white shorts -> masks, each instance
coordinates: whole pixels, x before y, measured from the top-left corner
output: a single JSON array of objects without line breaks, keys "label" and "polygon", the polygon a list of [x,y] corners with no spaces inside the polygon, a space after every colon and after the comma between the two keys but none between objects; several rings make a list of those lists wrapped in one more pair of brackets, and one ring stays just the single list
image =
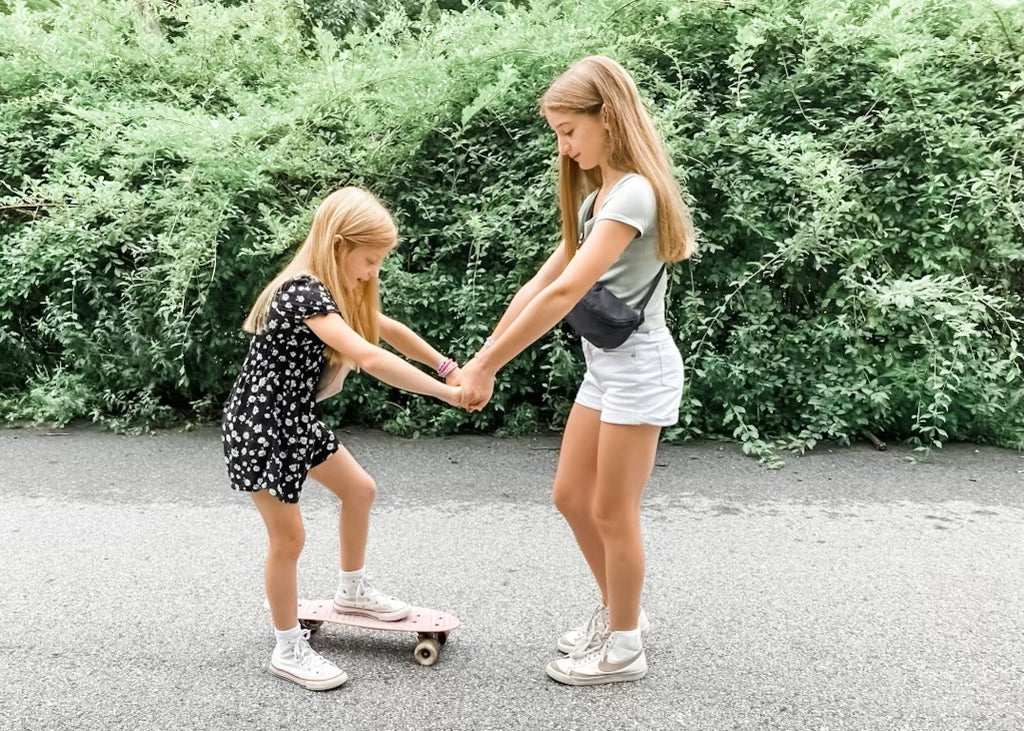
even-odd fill
[{"label": "white shorts", "polygon": [[583,339],[582,343],[587,369],[576,397],[577,403],[601,412],[601,422],[617,424],[645,424],[669,426],[677,422],[684,381],[684,370],[681,355],[667,328],[659,328],[650,332],[633,334],[618,348],[604,351]]}]

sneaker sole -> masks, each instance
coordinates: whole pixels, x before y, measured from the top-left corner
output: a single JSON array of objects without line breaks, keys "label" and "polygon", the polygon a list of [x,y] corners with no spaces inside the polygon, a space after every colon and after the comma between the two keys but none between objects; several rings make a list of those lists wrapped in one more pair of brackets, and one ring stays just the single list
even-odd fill
[{"label": "sneaker sole", "polygon": [[605,684],[617,682],[627,682],[636,681],[644,678],[647,672],[646,668],[642,670],[627,672],[612,673],[595,676],[578,676],[568,675],[560,671],[553,661],[546,668],[548,676],[560,683],[573,686],[587,686]]},{"label": "sneaker sole", "polygon": [[336,688],[344,684],[348,679],[347,674],[342,670],[339,675],[324,679],[318,680],[312,680],[301,678],[283,669],[278,668],[271,664],[270,669],[275,676],[291,681],[309,690],[316,691],[323,691]]},{"label": "sneaker sole", "polygon": [[381,613],[356,607],[352,607],[339,604],[335,601],[332,606],[335,612],[343,614],[354,614],[369,617],[380,621],[389,622],[397,621],[407,618],[411,612],[411,606],[404,609],[389,613]]}]

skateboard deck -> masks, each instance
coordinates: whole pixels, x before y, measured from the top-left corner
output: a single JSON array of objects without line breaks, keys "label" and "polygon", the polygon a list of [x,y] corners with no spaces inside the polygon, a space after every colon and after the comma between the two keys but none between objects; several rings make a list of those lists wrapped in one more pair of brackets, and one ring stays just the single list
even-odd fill
[{"label": "skateboard deck", "polygon": [[414,658],[419,665],[429,666],[436,662],[449,633],[460,625],[460,620],[453,615],[439,610],[413,606],[407,618],[395,621],[384,621],[361,615],[335,611],[332,599],[322,600],[300,599],[298,603],[298,618],[301,626],[312,633],[317,631],[324,622],[362,629],[416,633],[417,643],[414,650]]}]

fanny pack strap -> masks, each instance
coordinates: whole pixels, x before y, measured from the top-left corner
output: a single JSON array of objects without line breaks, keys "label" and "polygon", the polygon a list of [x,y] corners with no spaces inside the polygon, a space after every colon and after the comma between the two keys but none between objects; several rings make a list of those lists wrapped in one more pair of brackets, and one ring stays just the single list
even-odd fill
[{"label": "fanny pack strap", "polygon": [[663,262],[661,267],[649,286],[649,287],[645,295],[639,304],[638,308],[640,317],[640,323],[643,323],[645,317],[644,313],[646,306],[650,300],[661,276],[665,270],[666,266]]}]

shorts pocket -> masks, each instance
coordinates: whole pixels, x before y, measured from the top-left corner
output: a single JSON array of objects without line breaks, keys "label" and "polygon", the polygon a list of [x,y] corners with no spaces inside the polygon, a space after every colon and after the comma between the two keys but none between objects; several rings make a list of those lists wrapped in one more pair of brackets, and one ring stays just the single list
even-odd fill
[{"label": "shorts pocket", "polygon": [[672,344],[661,344],[659,347],[659,355],[661,375],[661,382],[663,386],[678,388],[681,390],[684,382],[684,368],[681,355],[676,347]]}]

